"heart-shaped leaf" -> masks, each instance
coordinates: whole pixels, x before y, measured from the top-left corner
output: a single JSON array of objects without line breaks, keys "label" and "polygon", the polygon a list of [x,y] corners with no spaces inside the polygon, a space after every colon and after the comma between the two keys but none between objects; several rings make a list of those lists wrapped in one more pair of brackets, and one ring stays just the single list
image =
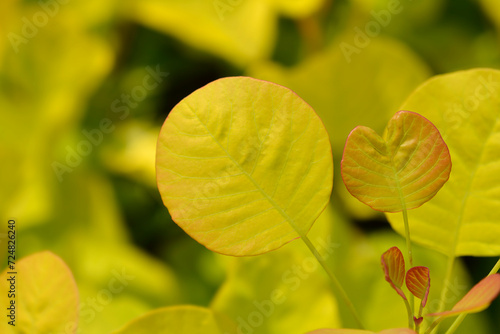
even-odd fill
[{"label": "heart-shaped leaf", "polygon": [[425,307],[427,300],[430,288],[430,278],[429,269],[426,267],[420,266],[409,269],[406,275],[406,285],[409,291],[415,296],[421,300],[421,306]]},{"label": "heart-shaped leaf", "polygon": [[[448,182],[430,202],[420,208],[408,212],[412,235],[412,240],[439,251],[451,258],[459,256],[500,256],[500,217],[498,210],[500,203],[500,161],[499,157],[500,119],[500,71],[489,69],[473,69],[434,77],[425,83],[412,94],[403,105],[404,108],[416,111],[431,120],[439,129],[449,148],[453,163],[453,171]],[[395,230],[404,235],[404,223],[401,215],[389,214],[388,219]]]},{"label": "heart-shaped leaf", "polygon": [[427,316],[433,316],[448,317],[464,313],[472,313],[479,312],[487,308],[500,292],[500,274],[494,274],[489,276],[488,276],[475,285],[451,310],[442,312],[427,314]]},{"label": "heart-shaped leaf", "polygon": [[[370,331],[365,330],[347,329],[320,329],[312,332],[306,333],[309,334],[377,334],[377,333]],[[397,328],[395,329],[388,329],[378,332],[378,334],[412,334],[416,334],[416,332],[410,329],[406,328]]]},{"label": "heart-shaped leaf", "polygon": [[345,184],[350,193],[362,202],[377,210],[387,212],[396,212],[406,209],[413,209],[423,204],[435,195],[448,179],[451,168],[451,162],[448,149],[439,132],[435,126],[425,118],[415,113],[407,111],[400,111],[390,120],[382,138],[373,130],[363,126],[356,127],[350,134],[345,145],[341,166],[341,173]]},{"label": "heart-shaped leaf", "polygon": [[158,309],[147,313],[125,325],[123,328],[113,332],[113,334],[149,334],[153,333],[160,334],[175,334],[179,333],[200,334],[221,334],[236,333],[236,326],[226,317],[206,308],[194,306],[175,306]]},{"label": "heart-shaped leaf", "polygon": [[[293,90],[313,107],[325,124],[330,137],[335,165],[335,169],[339,167],[346,139],[353,128],[362,122],[376,131],[383,131],[389,120],[398,109],[410,93],[431,75],[426,63],[406,46],[398,41],[381,36],[371,40],[369,47],[364,49],[362,56],[353,53],[351,62],[346,62],[346,55],[338,45],[355,38],[351,28],[337,34],[337,43],[332,43],[330,47],[307,58],[293,67],[288,67],[267,61],[258,63],[250,67],[247,72],[250,76],[280,84]],[[379,213],[355,199],[347,190],[339,176],[335,181],[334,187],[343,203],[343,209],[360,219],[365,220]],[[360,80],[359,77],[369,77],[371,80]],[[391,88],[387,90],[387,82],[391,82]],[[359,93],[363,91],[363,98],[359,98]]]},{"label": "heart-shaped leaf", "polygon": [[406,296],[402,290],[405,274],[405,264],[403,255],[398,247],[393,247],[382,254],[381,259],[381,265],[384,272],[386,281],[393,287],[400,296],[406,300]]},{"label": "heart-shaped leaf", "polygon": [[331,192],[333,175],[333,164],[328,135],[321,121],[312,108],[289,89],[275,84],[246,77],[232,77],[215,81],[196,91],[181,101],[171,112],[164,124],[159,137],[157,151],[157,181],[162,198],[174,221],[197,241],[214,251],[225,254],[239,256],[260,254],[273,250],[294,239],[306,234],[329,200]]},{"label": "heart-shaped leaf", "polygon": [[[71,272],[62,259],[50,252],[45,251],[25,257],[16,263],[14,270],[8,268],[0,274],[0,304],[6,309],[14,304],[16,319],[5,317],[0,323],[0,332],[5,334],[30,333],[36,334],[55,333],[76,333],[78,328],[79,300],[77,287]],[[16,296],[9,297],[7,291],[11,291]],[[15,327],[7,323],[14,319]],[[12,314],[9,309],[8,314]]]}]

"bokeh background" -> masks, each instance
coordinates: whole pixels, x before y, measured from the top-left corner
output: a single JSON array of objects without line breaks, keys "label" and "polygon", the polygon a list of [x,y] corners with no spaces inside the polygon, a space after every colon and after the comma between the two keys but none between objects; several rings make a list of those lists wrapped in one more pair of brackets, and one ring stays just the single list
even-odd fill
[{"label": "bokeh background", "polygon": [[[305,256],[298,245],[259,258],[235,259],[214,254],[195,242],[172,222],[155,186],[155,144],[161,125],[171,109],[189,93],[218,78],[243,74],[279,83],[291,88],[312,105],[325,122],[330,135],[337,170],[347,133],[358,124],[370,126],[380,131],[412,90],[431,76],[476,67],[500,68],[500,2],[496,0],[129,0],[1,0],[0,5],[0,209],[3,221],[0,232],[5,233],[8,217],[17,219],[19,257],[49,249],[63,258],[73,272],[80,291],[82,312],[80,324],[82,333],[108,333],[149,310],[169,305],[190,304],[209,306],[232,317],[241,326],[256,309],[255,302],[265,300],[278,284],[289,290],[288,301],[247,333],[296,333],[317,327],[340,326],[338,306],[320,269],[300,280],[294,291],[282,276]],[[384,217],[359,203],[347,194],[337,171],[332,202],[311,233],[321,237],[332,233],[338,253],[328,259],[338,270],[372,329],[381,329],[388,325],[406,325],[404,306],[385,285],[378,263],[379,255],[392,245],[404,245],[402,238],[391,231]],[[456,299],[490,270],[496,259],[466,258],[456,271]],[[468,317],[461,333],[498,333],[500,326],[498,302],[486,314]],[[106,299],[103,292],[119,272],[133,278],[124,281],[124,289]],[[441,271],[443,257],[421,249],[421,256]],[[0,251],[2,267],[7,252]]]}]

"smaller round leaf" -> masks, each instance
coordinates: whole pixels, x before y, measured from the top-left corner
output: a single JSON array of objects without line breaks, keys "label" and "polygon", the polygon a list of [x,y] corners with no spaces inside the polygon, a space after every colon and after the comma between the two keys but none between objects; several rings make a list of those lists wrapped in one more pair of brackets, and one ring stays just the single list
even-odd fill
[{"label": "smaller round leaf", "polygon": [[393,247],[381,255],[381,265],[384,272],[386,281],[393,287],[400,296],[406,300],[406,296],[402,290],[405,274],[405,265],[404,258],[401,252],[398,247]]},{"label": "smaller round leaf", "polygon": [[409,291],[417,298],[421,299],[421,303],[422,307],[425,307],[427,300],[430,288],[430,277],[429,268],[422,266],[417,266],[409,269],[406,275],[406,285]]}]

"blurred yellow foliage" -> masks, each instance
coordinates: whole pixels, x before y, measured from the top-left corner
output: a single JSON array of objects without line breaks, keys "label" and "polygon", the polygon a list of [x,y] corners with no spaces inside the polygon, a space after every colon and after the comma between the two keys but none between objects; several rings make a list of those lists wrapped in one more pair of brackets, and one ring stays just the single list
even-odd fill
[{"label": "blurred yellow foliage", "polygon": [[[294,292],[282,279],[285,271],[309,258],[298,241],[261,258],[229,259],[213,254],[184,235],[169,218],[166,208],[150,213],[162,203],[156,188],[154,164],[157,134],[170,108],[193,90],[218,77],[245,74],[281,84],[294,90],[315,109],[326,125],[333,148],[336,176],[334,202],[339,208],[328,207],[310,231],[311,241],[330,235],[337,248],[328,261],[336,269],[369,326],[380,330],[388,324],[401,325],[393,315],[400,311],[400,301],[383,279],[378,262],[380,253],[403,240],[395,234],[362,232],[352,225],[351,219],[369,220],[378,214],[349,195],[340,179],[338,165],[347,135],[356,125],[365,125],[380,131],[410,93],[433,73],[479,66],[500,67],[500,10],[498,0],[471,2],[445,0],[398,1],[402,10],[385,17],[394,0],[103,0],[1,0],[0,5],[0,173],[0,247],[5,247],[6,219],[16,218],[19,239],[18,258],[48,249],[60,256],[72,271],[80,291],[80,328],[84,333],[103,334],[124,326],[127,322],[155,308],[201,300],[208,305],[213,294],[212,308],[226,312],[237,322],[240,313],[248,315],[255,309],[253,299],[266,298],[275,288],[286,288],[288,303],[282,303],[260,329],[261,333],[312,331],[314,324],[340,326],[344,315],[320,270],[312,272],[306,283]],[[424,250],[422,257],[415,260],[431,265],[432,284],[430,304],[436,299],[443,275],[443,259]],[[479,314],[465,322],[461,332],[488,333],[487,322]],[[458,267],[452,300],[469,283],[462,267]],[[7,253],[0,250],[0,262],[5,266]],[[118,274],[123,279],[122,286],[112,285]],[[199,309],[201,313],[212,316],[211,310]],[[221,285],[227,270],[227,281]]]}]

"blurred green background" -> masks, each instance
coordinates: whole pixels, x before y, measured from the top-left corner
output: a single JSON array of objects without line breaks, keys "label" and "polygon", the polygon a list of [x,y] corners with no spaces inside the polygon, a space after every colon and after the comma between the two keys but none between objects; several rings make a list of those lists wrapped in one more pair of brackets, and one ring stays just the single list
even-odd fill
[{"label": "blurred green background", "polygon": [[[281,274],[293,265],[295,248],[260,258],[234,259],[213,254],[195,242],[171,221],[157,190],[154,168],[156,139],[167,114],[184,96],[215,79],[228,76],[247,75],[279,83],[293,89],[312,106],[324,120],[331,137],[336,173],[332,203],[311,233],[333,233],[340,252],[331,258],[332,265],[344,271],[344,278],[373,330],[406,322],[402,302],[387,300],[378,287],[385,284],[377,261],[381,253],[392,245],[402,245],[402,239],[391,231],[384,218],[348,195],[340,179],[338,167],[347,133],[358,124],[370,126],[380,131],[410,93],[432,75],[476,67],[500,68],[500,1],[494,0],[207,0],[1,0],[0,7],[0,143],[1,171],[0,206],[3,219],[0,233],[5,233],[9,217],[17,220],[19,258],[40,250],[51,250],[68,262],[80,289],[82,309],[87,311],[80,322],[82,333],[108,333],[149,310],[167,305],[190,304],[209,306],[231,315],[235,321],[252,311],[252,300],[279,284]],[[339,326],[336,303],[320,270],[285,305],[253,332],[257,333],[299,333],[313,326]],[[468,318],[461,333],[498,333],[500,326],[498,302],[486,314]],[[495,260],[468,258],[456,276],[465,282],[476,282],[490,270]],[[133,277],[111,301],[99,297],[118,270]],[[422,256],[439,268],[444,258],[424,251]],[[0,251],[3,269],[6,252]]]}]

